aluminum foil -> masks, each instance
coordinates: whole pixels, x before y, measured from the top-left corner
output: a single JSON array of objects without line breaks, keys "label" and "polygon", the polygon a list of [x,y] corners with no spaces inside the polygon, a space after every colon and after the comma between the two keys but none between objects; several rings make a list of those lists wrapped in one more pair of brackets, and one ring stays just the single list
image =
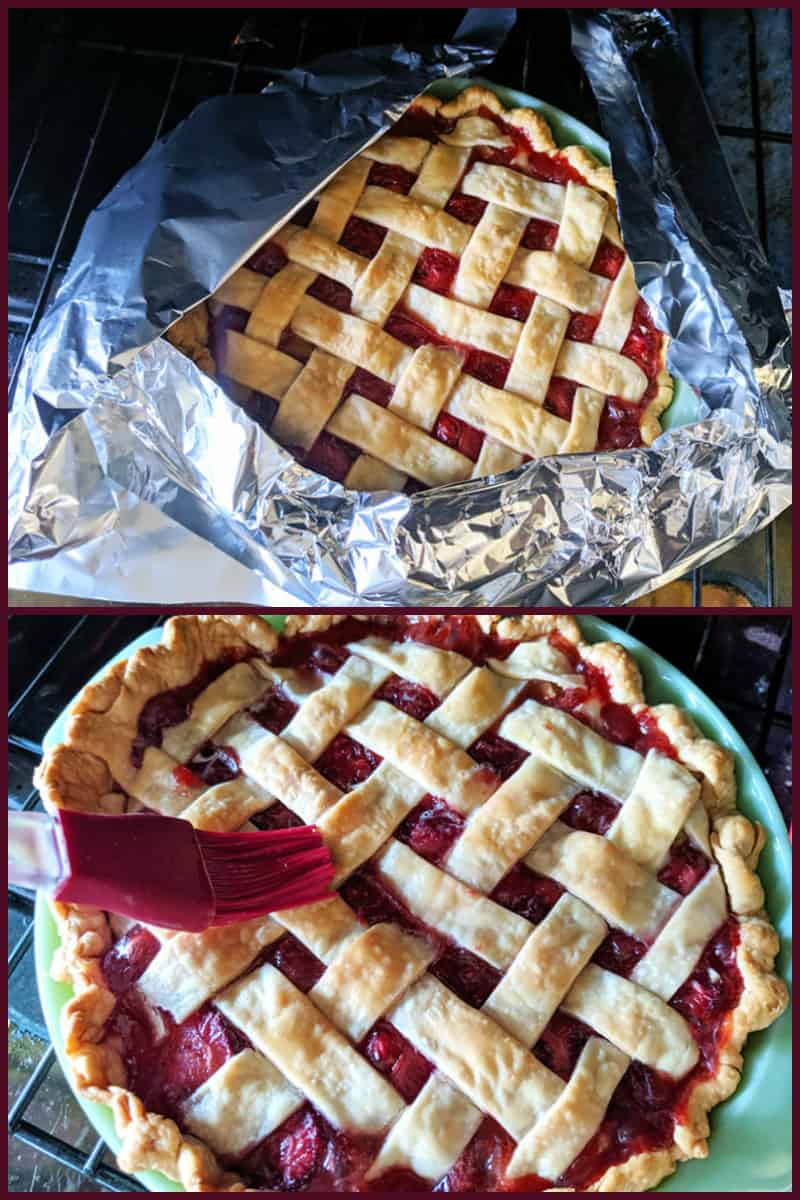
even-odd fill
[{"label": "aluminum foil", "polygon": [[131,170],[90,217],[53,309],[42,322],[26,353],[11,416],[10,585],[106,599],[162,603],[211,602],[316,605],[595,605],[624,603],[712,558],[774,519],[790,502],[790,338],[776,286],[731,180],[697,81],[663,12],[573,10],[573,46],[595,90],[619,188],[622,227],[639,283],[661,326],[673,336],[669,364],[698,394],[698,421],[664,434],[647,450],[548,458],[499,476],[406,495],[353,493],[299,466],[188,360],[158,336],[180,313],[210,293],[262,236],[294,213],[335,169],[375,137],[436,76],[474,74],[491,61],[511,25],[513,10],[470,11],[450,45],[374,48],[329,56],[309,68],[286,72],[262,94],[210,100]]}]

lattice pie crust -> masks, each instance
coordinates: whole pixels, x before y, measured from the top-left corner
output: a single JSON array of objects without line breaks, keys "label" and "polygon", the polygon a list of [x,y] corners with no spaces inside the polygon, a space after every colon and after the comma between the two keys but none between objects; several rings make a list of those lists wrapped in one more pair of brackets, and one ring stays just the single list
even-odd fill
[{"label": "lattice pie crust", "polygon": [[413,490],[506,471],[533,457],[651,443],[660,431],[659,416],[672,400],[672,380],[665,368],[667,338],[656,330],[640,297],[617,223],[612,173],[581,147],[558,148],[545,120],[529,108],[506,110],[491,92],[471,86],[449,104],[422,96],[394,129],[346,164],[322,191],[306,228],[289,222],[221,285],[210,301],[186,313],[166,336],[225,387],[275,438],[310,466],[356,490]]},{"label": "lattice pie crust", "polygon": [[[166,623],[162,645],[141,650],[84,689],[72,713],[64,743],[46,756],[36,775],[46,805],[112,813],[142,805],[191,820],[199,829],[235,829],[278,800],[304,821],[317,823],[333,852],[339,888],[367,861],[410,912],[457,947],[491,964],[501,979],[481,1006],[469,1005],[432,974],[433,944],[391,922],[363,925],[343,898],[196,935],[154,931],[162,946],[137,984],[149,1002],[180,1022],[209,999],[251,1042],[187,1099],[181,1125],[148,1110],[127,1085],[120,1043],[107,1030],[116,1002],[102,971],[114,923],[101,911],[55,904],[62,945],[53,972],[74,987],[61,1019],[75,1087],[87,1098],[110,1104],[122,1143],[122,1169],[157,1168],[190,1190],[244,1190],[242,1177],[224,1165],[278,1126],[307,1098],[333,1127],[377,1138],[366,1184],[390,1169],[409,1169],[432,1184],[449,1172],[488,1113],[516,1143],[505,1179],[535,1175],[554,1186],[598,1131],[615,1088],[633,1060],[674,1080],[693,1070],[699,1051],[686,1020],[667,1002],[689,977],[712,933],[727,919],[739,929],[736,962],[743,985],[712,1075],[694,1087],[670,1147],[635,1155],[605,1171],[589,1190],[640,1190],[653,1186],[681,1160],[707,1154],[708,1110],[738,1087],[745,1036],[775,1020],[786,1004],[786,988],[771,970],[778,945],[755,870],[765,832],[737,812],[732,756],[702,736],[682,709],[667,704],[647,710],[636,664],[616,643],[586,645],[571,617],[477,617],[483,633],[518,643],[508,655],[476,665],[461,653],[374,633],[351,643],[345,664],[310,681],[308,672],[269,665],[280,638],[257,617],[177,617]],[[677,756],[615,744],[567,711],[529,698],[532,681],[547,696],[580,684],[574,665],[603,673],[613,701],[646,718]],[[387,1021],[434,1065],[418,1096],[408,1103],[356,1047],[379,1018]],[[239,658],[194,698],[185,721],[167,727],[160,745],[135,753],[142,711],[151,698],[192,683],[208,664],[232,653]],[[425,795],[443,796],[464,827],[439,866],[393,835]],[[563,889],[544,921],[534,924],[488,897],[501,879],[520,862]],[[589,1025],[591,1032],[567,1081],[530,1052],[556,1012]],[[383,760],[366,780],[345,794],[313,766],[341,731]],[[307,995],[270,964],[250,968],[261,952],[289,930],[325,967]],[[176,786],[175,770],[211,739],[236,751],[242,769],[238,778],[212,786]],[[712,863],[695,888],[682,897],[656,879],[676,837],[685,835]],[[558,820],[582,788],[603,793],[621,806],[605,837],[577,830]],[[626,978],[589,961],[611,928],[647,941],[647,951]],[[491,727],[525,759],[502,783],[466,752]],[[374,695],[397,676],[441,701],[422,722]],[[247,713],[276,682],[297,709],[279,736],[271,733]],[[345,617],[290,617],[285,637],[326,632]]]}]

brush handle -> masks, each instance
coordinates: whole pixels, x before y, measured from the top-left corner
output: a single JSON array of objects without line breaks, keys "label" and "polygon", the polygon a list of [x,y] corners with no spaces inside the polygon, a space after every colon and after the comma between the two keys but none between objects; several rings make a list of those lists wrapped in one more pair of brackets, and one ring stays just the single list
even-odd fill
[{"label": "brush handle", "polygon": [[8,812],[8,868],[10,881],[24,887],[51,892],[66,880],[69,870],[66,848],[59,824],[45,813],[29,811],[15,812]]}]

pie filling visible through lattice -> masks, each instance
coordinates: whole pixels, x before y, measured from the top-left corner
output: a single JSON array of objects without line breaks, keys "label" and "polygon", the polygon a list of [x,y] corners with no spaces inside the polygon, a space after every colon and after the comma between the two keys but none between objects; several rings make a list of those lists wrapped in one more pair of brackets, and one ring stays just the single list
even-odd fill
[{"label": "pie filling visible through lattice", "polygon": [[471,87],[447,105],[427,95],[414,103],[391,131],[344,166],[306,211],[256,250],[208,301],[189,311],[166,332],[169,340],[217,378],[228,394],[303,464],[354,489],[415,490],[505,471],[544,455],[647,445],[660,433],[659,417],[672,398],[672,380],[665,368],[667,338],[654,325],[620,238],[612,174],[581,147],[557,148],[547,122],[530,108],[507,109],[486,89]]},{"label": "pie filling visible through lattice", "polygon": [[64,744],[48,754],[36,775],[46,804],[112,812],[155,809],[215,830],[317,823],[333,855],[337,894],[323,902],[192,935],[147,928],[95,910],[55,905],[63,944],[54,970],[74,986],[62,1020],[74,1078],[83,1094],[112,1104],[126,1170],[156,1166],[191,1189],[640,1190],[656,1183],[681,1159],[706,1154],[707,1110],[736,1089],[746,1033],[771,1022],[786,1005],[786,989],[771,971],[777,946],[755,870],[764,832],[737,813],[732,758],[674,706],[647,707],[636,666],[621,646],[584,644],[575,621],[565,617],[292,617],[281,637],[257,617],[180,617],[168,622],[161,646],[140,651],[80,694]]}]

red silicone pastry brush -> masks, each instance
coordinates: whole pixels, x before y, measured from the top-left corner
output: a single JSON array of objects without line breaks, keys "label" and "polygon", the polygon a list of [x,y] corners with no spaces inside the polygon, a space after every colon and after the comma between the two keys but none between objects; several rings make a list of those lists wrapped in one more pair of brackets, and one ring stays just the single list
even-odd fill
[{"label": "red silicone pastry brush", "polygon": [[99,815],[61,809],[56,817],[34,812],[8,813],[9,875],[13,882],[46,891],[56,900],[96,907],[160,927],[195,931],[317,901],[329,896],[334,870],[329,852],[315,826],[239,833],[216,833],[197,830],[187,821],[155,814]]}]

